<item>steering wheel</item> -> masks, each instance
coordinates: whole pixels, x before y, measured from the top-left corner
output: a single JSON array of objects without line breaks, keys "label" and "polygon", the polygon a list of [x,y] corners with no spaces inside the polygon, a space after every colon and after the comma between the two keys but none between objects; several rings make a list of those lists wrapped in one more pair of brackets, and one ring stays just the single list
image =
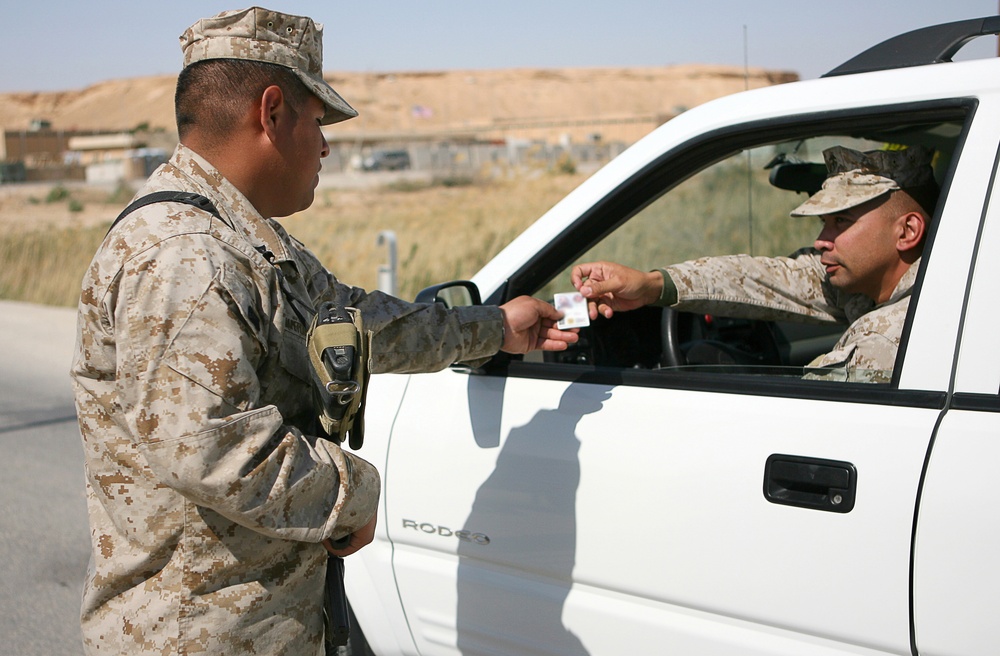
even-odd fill
[{"label": "steering wheel", "polygon": [[[711,322],[706,315],[679,312],[666,306],[660,317],[661,345],[660,366],[666,368],[690,365],[717,365],[762,366],[783,364],[776,330],[772,322],[760,320],[715,318]],[[724,326],[720,332],[720,323]]]},{"label": "steering wheel", "polygon": [[661,349],[661,367],[680,367],[687,363],[687,359],[680,345],[681,341],[680,334],[678,312],[672,308],[664,306],[662,310],[660,321]]}]

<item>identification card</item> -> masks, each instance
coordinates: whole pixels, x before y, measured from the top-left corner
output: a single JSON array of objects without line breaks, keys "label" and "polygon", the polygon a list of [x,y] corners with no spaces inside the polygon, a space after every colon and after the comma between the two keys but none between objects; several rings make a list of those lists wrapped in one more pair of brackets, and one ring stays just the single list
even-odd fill
[{"label": "identification card", "polygon": [[588,312],[587,301],[579,292],[570,292],[568,293],[556,293],[554,296],[554,305],[557,310],[561,311],[564,315],[562,319],[558,321],[557,326],[560,329],[579,328],[589,326],[590,321]]}]

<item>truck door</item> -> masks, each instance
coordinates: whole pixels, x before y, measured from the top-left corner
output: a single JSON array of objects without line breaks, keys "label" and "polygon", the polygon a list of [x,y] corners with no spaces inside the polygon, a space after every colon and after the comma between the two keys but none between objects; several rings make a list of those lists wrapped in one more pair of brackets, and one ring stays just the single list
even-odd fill
[{"label": "truck door", "polygon": [[[386,469],[386,529],[393,544],[393,569],[412,637],[421,654],[789,654],[902,654],[911,652],[911,558],[915,510],[928,449],[947,400],[971,259],[995,155],[967,149],[943,173],[950,186],[937,212],[932,252],[926,253],[893,380],[885,384],[819,381],[782,368],[665,366],[656,353],[668,331],[660,322],[623,324],[616,341],[591,346],[563,358],[502,361],[478,376],[453,370],[412,378],[394,423]],[[650,268],[692,256],[658,250],[646,261],[638,250],[725,232],[709,220],[729,213],[719,206],[748,192],[742,181],[754,177],[754,211],[786,218],[795,195],[772,205],[765,166],[784,147],[797,153],[871,129],[870,143],[892,115],[906,123],[904,110],[877,107],[837,117],[836,126],[807,126],[776,144],[773,122],[742,126],[730,136],[674,148],[672,159],[640,169],[552,239],[524,256],[509,280],[508,294],[568,291],[566,272],[599,249],[626,243],[637,268]],[[915,598],[919,644],[921,618],[956,600],[934,597],[947,573],[939,558],[924,564],[920,541],[934,516],[922,514],[917,546]],[[934,112],[920,110],[918,131],[964,137],[969,143],[997,143],[996,129],[986,123],[969,128],[950,104],[936,124]],[[716,317],[690,318],[721,339],[752,341],[751,325]],[[775,349],[786,362],[807,356],[813,337],[787,333]],[[701,215],[681,204],[690,184],[707,191]],[[763,235],[755,223],[755,245],[739,245],[761,255]],[[936,642],[945,645],[952,634],[938,624]],[[936,486],[933,457],[924,492]],[[948,414],[941,430],[959,422]],[[980,422],[980,442],[991,431]],[[783,222],[785,236],[798,225]]]},{"label": "truck door", "polygon": [[1000,549],[1000,521],[992,500],[995,463],[1000,460],[1000,343],[996,338],[997,301],[1000,297],[1000,262],[996,256],[1000,243],[1000,205],[995,188],[985,216],[977,247],[977,257],[962,322],[962,336],[954,387],[948,410],[939,427],[927,462],[915,534],[913,599],[916,648],[922,656],[951,654],[984,655],[995,652],[1000,636],[994,619],[1000,610],[1000,569],[994,564]]}]

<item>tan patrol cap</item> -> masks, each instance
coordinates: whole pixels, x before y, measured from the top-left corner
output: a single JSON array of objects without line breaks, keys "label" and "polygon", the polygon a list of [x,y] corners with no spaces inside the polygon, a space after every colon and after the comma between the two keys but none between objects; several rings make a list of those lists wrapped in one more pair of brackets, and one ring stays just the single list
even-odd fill
[{"label": "tan patrol cap", "polygon": [[184,68],[198,61],[213,59],[236,59],[258,61],[280,65],[291,69],[302,81],[325,105],[327,110],[321,123],[329,124],[355,117],[359,114],[324,80],[322,68],[322,25],[307,17],[294,16],[257,7],[223,12],[211,17],[200,20],[186,30],[179,40],[184,56]]},{"label": "tan patrol cap", "polygon": [[869,151],[863,152],[837,146],[823,151],[828,175],[820,190],[791,212],[791,216],[816,216],[830,214],[846,210],[864,203],[891,191],[920,186],[934,181],[931,163],[933,151],[923,146],[911,146],[902,150]]}]

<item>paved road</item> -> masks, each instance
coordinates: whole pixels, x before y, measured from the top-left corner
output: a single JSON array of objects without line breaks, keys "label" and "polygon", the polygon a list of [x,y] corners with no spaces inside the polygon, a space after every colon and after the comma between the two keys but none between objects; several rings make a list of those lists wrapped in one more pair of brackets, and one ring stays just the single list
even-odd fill
[{"label": "paved road", "polygon": [[81,444],[76,424],[68,371],[74,345],[75,310],[0,301],[0,484],[0,653],[21,656],[78,656],[83,653],[78,621],[80,594],[89,556],[89,536],[86,514]]}]

